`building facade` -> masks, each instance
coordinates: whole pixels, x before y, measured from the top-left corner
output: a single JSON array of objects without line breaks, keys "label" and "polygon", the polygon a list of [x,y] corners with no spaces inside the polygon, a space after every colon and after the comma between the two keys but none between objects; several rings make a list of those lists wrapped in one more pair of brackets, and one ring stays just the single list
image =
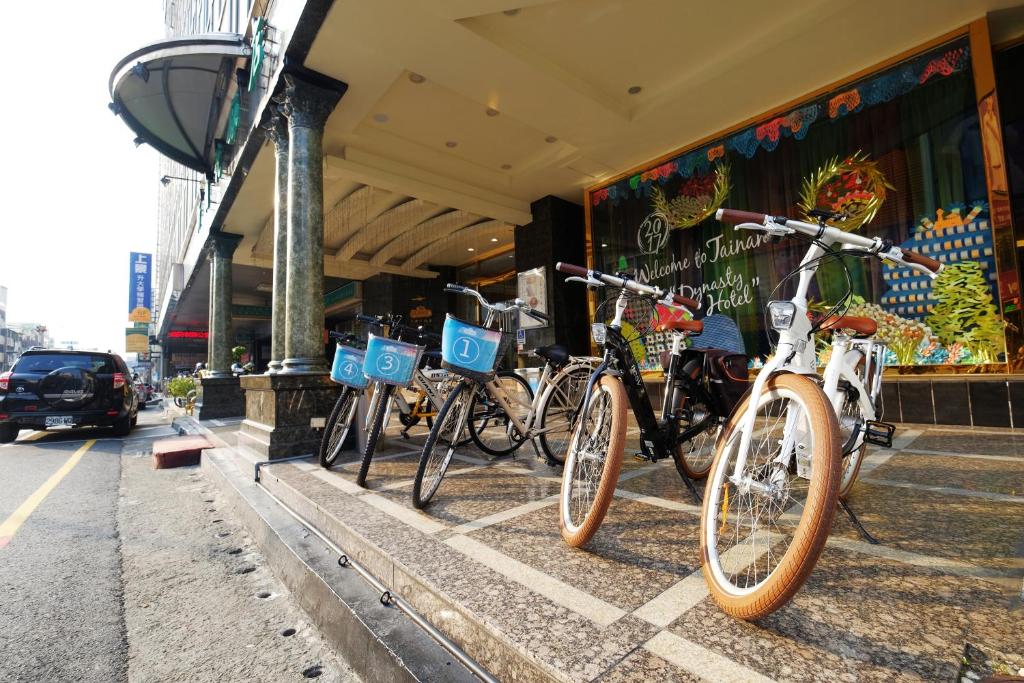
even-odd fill
[{"label": "building facade", "polygon": [[[1020,96],[1012,81],[1019,72],[1024,13],[1015,3],[996,0],[771,6],[748,2],[692,11],[675,2],[418,3],[293,2],[271,3],[165,2],[167,34],[183,60],[207,58],[209,99],[179,105],[200,112],[180,125],[134,104],[160,80],[141,76],[163,68],[166,51],[142,51],[121,62],[110,80],[113,105],[142,139],[165,153],[158,217],[157,326],[168,371],[203,360],[222,373],[226,350],[242,344],[259,369],[309,377],[326,372],[326,329],[355,329],[354,314],[394,312],[437,328],[446,311],[474,320],[472,302],[443,293],[448,280],[476,286],[491,300],[513,298],[528,286],[541,287],[553,323],[525,330],[527,346],[558,341],[583,353],[598,301],[559,281],[553,265],[559,260],[630,272],[701,299],[704,315],[724,314],[738,326],[753,365],[771,349],[759,312],[794,262],[791,246],[743,243],[711,216],[719,205],[796,216],[810,204],[873,214],[861,232],[920,247],[949,265],[962,263],[972,288],[974,318],[949,311],[949,289],[935,291],[894,268],[857,266],[850,281],[826,274],[816,295],[823,306],[845,295],[892,323],[890,404],[901,419],[929,422],[954,420],[939,408],[948,400],[963,401],[971,424],[1024,424],[1024,385],[1018,385],[1021,354],[1018,237],[1024,188]],[[641,352],[654,370],[658,338]],[[928,401],[900,401],[902,383],[907,396],[927,395]],[[869,18],[884,11],[885,27]]]}]

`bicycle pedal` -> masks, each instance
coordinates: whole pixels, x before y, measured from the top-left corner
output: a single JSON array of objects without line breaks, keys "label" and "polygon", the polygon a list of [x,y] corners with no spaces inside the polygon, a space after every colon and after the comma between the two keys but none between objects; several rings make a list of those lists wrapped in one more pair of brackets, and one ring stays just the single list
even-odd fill
[{"label": "bicycle pedal", "polygon": [[635,460],[643,462],[652,462],[655,460],[642,452],[636,452],[633,456]]},{"label": "bicycle pedal", "polygon": [[887,423],[872,421],[868,421],[865,425],[864,441],[873,445],[888,448],[892,448],[893,437],[895,430],[895,425]]}]

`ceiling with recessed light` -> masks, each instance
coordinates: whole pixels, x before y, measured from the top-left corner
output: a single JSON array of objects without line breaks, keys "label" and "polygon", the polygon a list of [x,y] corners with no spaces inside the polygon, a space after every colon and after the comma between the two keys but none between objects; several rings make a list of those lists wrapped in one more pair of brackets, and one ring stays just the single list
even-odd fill
[{"label": "ceiling with recessed light", "polygon": [[[328,121],[325,132],[325,273],[360,279],[381,271],[428,276],[427,265],[457,265],[511,245],[513,226],[530,222],[530,203],[549,194],[582,203],[584,188],[809,93],[994,11],[1019,5],[1020,0],[865,0],[853,3],[818,0],[778,3],[743,0],[714,3],[643,0],[398,0],[387,2],[335,0],[305,60],[306,67],[348,83],[349,88]],[[273,153],[263,149],[225,223],[225,229],[245,235],[235,259],[268,266],[273,189]]]}]

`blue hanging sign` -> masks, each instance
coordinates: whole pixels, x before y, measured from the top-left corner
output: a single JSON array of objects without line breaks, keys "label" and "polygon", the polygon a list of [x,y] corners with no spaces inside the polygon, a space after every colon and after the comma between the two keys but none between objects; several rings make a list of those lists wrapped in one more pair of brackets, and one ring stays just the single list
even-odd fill
[{"label": "blue hanging sign", "polygon": [[151,254],[146,253],[130,252],[130,261],[129,306],[129,322],[148,323],[152,322],[151,266],[152,260]]}]

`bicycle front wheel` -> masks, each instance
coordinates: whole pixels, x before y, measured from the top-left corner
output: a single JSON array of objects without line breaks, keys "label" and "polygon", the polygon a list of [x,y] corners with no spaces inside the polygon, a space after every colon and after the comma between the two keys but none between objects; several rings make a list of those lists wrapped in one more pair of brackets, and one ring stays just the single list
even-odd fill
[{"label": "bicycle front wheel", "polygon": [[326,424],[319,450],[319,460],[322,467],[330,468],[337,458],[345,441],[354,419],[360,392],[346,387],[338,398]]},{"label": "bicycle front wheel", "polygon": [[565,459],[573,429],[572,419],[582,400],[591,371],[589,367],[577,366],[571,370],[559,373],[553,381],[553,385],[547,398],[540,410],[539,424],[542,431],[539,440],[544,453],[549,460],[564,466]]},{"label": "bicycle front wheel", "polygon": [[580,547],[589,541],[600,526],[606,514],[619,478],[627,427],[626,407],[627,399],[623,385],[619,379],[604,375],[594,387],[587,410],[578,419],[565,461],[560,498],[560,528],[563,541],[574,547]]},{"label": "bicycle front wheel", "polygon": [[395,390],[393,385],[379,385],[376,390],[380,395],[376,403],[376,408],[369,422],[369,427],[361,464],[356,480],[358,485],[365,487],[366,477],[378,442],[384,430],[391,404],[391,397]]},{"label": "bicycle front wheel", "polygon": [[[705,579],[716,602],[728,615],[747,620],[759,619],[782,607],[799,589],[814,567],[827,539],[836,506],[840,459],[838,425],[832,406],[817,384],[805,376],[784,374],[769,378],[762,393],[756,397],[746,396],[726,424],[705,489],[700,534]],[[735,473],[747,405],[756,399],[757,412],[743,470]]]},{"label": "bicycle front wheel", "polygon": [[446,472],[466,424],[475,385],[468,383],[459,383],[453,389],[438,413],[423,448],[413,485],[412,496],[414,508],[421,509],[426,506],[435,494]]},{"label": "bicycle front wheel", "polygon": [[[492,456],[502,456],[509,455],[520,447],[525,440],[503,407],[481,387],[474,394],[469,425],[469,433],[474,443],[479,449]],[[503,372],[497,376],[496,381],[510,410],[520,422],[524,422],[531,409],[533,393],[527,381],[515,372]]]}]

